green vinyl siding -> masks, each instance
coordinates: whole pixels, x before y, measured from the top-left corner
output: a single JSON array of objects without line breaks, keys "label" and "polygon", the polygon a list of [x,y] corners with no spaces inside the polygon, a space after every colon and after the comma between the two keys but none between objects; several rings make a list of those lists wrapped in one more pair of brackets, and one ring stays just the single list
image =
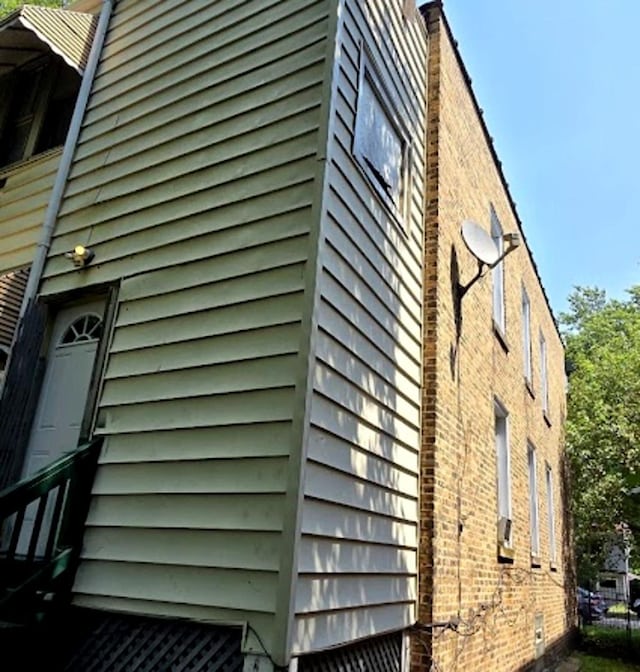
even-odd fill
[{"label": "green vinyl siding", "polygon": [[[321,220],[323,247],[316,312],[318,329],[312,375],[312,389],[295,603],[293,654],[330,647],[408,626],[415,621],[417,590],[418,465],[421,391],[424,155],[426,116],[426,33],[420,20],[406,21],[401,3],[342,1],[338,37],[340,57],[329,128],[327,189]],[[387,208],[352,153],[358,100],[360,51],[366,48],[404,124],[410,145],[411,178],[407,183],[407,216],[398,221]]]},{"label": "green vinyl siding", "polygon": [[62,149],[57,149],[18,165],[0,170],[0,179],[5,181],[0,190],[0,274],[32,263],[35,252],[36,244],[40,238],[43,221],[55,179]]},{"label": "green vinyl siding", "polygon": [[[283,539],[295,399],[299,396],[303,319],[307,288],[305,274],[312,246],[325,68],[329,9],[327,1],[241,3],[230,0],[164,3],[146,0],[120,0],[115,8],[71,168],[41,286],[43,296],[55,297],[109,283],[119,283],[118,305],[99,400],[95,432],[106,438],[88,519],[82,561],[74,589],[77,605],[230,622],[249,621],[269,647],[273,642],[282,546],[293,541]],[[63,254],[79,243],[95,250],[94,263],[78,273]]]}]

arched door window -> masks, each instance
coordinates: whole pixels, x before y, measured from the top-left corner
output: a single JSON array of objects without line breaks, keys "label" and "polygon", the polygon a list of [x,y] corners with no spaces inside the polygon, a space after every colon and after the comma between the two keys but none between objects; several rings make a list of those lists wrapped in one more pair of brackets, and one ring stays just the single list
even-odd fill
[{"label": "arched door window", "polygon": [[59,343],[60,346],[69,345],[99,340],[102,334],[103,326],[102,320],[98,315],[92,314],[85,314],[74,320],[65,331]]}]

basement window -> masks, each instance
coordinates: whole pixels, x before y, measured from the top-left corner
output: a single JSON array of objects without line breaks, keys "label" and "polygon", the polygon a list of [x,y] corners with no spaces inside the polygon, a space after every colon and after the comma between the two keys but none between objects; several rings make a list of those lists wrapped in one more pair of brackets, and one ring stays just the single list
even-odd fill
[{"label": "basement window", "polygon": [[407,136],[402,128],[391,96],[371,58],[363,47],[361,52],[359,85],[353,149],[353,153],[360,166],[379,197],[398,219],[404,219],[406,200],[406,185],[408,181],[408,147]]}]

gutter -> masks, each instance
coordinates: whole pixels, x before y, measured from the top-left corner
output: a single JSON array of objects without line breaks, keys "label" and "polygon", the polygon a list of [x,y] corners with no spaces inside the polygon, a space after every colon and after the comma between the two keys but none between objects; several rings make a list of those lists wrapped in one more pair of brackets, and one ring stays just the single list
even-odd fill
[{"label": "gutter", "polygon": [[40,240],[37,245],[21,307],[19,319],[23,317],[27,307],[36,297],[40,281],[53,236],[57,218],[84,116],[88,102],[107,30],[111,16],[116,0],[104,0],[102,6],[92,45],[83,76],[66,140],[45,216]]}]

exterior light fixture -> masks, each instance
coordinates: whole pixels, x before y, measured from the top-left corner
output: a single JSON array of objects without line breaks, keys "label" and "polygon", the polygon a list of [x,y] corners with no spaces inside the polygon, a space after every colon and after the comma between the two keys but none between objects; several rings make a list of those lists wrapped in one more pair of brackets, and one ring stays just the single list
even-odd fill
[{"label": "exterior light fixture", "polygon": [[73,264],[78,268],[83,268],[89,265],[93,260],[95,255],[94,251],[81,245],[76,245],[72,251],[65,253],[65,257],[72,260]]}]

